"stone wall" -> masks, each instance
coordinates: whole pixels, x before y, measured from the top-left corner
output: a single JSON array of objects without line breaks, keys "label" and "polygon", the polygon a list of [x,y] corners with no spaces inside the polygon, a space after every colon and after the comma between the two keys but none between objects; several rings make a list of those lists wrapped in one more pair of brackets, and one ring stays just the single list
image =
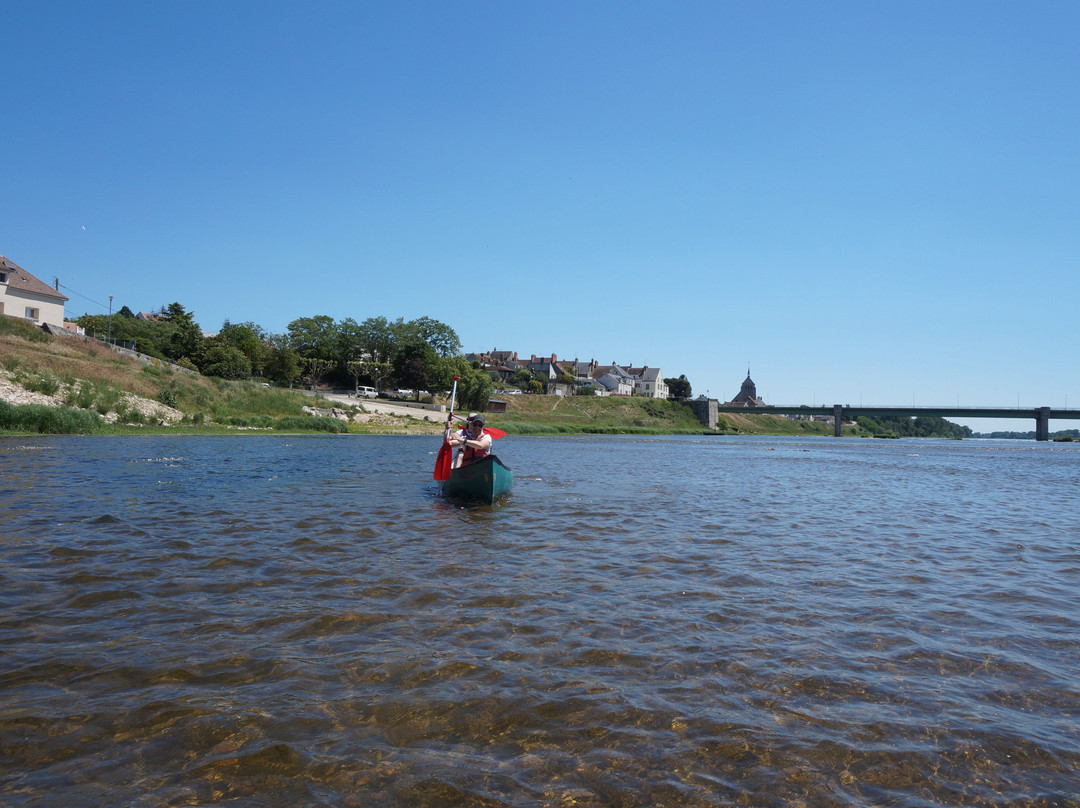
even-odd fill
[{"label": "stone wall", "polygon": [[698,419],[703,425],[710,429],[715,429],[718,422],[718,400],[698,398],[687,402]]}]

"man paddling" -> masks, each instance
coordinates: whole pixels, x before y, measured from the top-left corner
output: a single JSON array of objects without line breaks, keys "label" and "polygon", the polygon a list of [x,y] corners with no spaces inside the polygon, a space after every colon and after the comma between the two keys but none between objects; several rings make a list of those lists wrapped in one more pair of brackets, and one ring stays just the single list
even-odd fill
[{"label": "man paddling", "polygon": [[480,414],[471,414],[465,424],[465,428],[462,432],[450,436],[449,441],[452,447],[460,448],[454,462],[454,467],[456,468],[487,456],[491,452],[492,438],[484,431],[485,420]]}]

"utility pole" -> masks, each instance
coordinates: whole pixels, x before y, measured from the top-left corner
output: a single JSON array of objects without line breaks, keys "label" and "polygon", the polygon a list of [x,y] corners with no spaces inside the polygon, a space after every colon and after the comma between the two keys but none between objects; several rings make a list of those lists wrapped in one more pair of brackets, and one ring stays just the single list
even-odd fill
[{"label": "utility pole", "polygon": [[109,310],[108,329],[108,333],[107,340],[111,345],[111,326],[112,308],[113,296],[109,294]]}]

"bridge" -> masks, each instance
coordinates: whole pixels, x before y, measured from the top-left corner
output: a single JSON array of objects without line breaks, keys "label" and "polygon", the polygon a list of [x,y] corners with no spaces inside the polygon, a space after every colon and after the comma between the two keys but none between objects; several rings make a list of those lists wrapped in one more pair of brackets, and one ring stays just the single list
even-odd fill
[{"label": "bridge", "polygon": [[716,412],[749,415],[815,415],[832,417],[834,421],[834,435],[840,437],[842,422],[853,420],[860,416],[876,418],[935,416],[947,419],[966,418],[1020,419],[1031,418],[1035,420],[1036,441],[1049,441],[1049,420],[1054,419],[1069,419],[1080,420],[1080,409],[1042,407],[1030,408],[955,407],[855,406],[850,405],[812,406],[802,405],[784,406],[764,405],[760,406],[724,405],[717,404]]}]

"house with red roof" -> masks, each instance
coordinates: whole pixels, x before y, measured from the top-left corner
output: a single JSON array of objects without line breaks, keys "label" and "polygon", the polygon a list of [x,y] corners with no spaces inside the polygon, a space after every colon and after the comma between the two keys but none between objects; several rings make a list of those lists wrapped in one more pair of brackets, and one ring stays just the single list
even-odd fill
[{"label": "house with red roof", "polygon": [[46,324],[63,329],[65,320],[64,309],[68,297],[64,295],[5,257],[0,254],[0,314],[27,319],[38,325]]}]

